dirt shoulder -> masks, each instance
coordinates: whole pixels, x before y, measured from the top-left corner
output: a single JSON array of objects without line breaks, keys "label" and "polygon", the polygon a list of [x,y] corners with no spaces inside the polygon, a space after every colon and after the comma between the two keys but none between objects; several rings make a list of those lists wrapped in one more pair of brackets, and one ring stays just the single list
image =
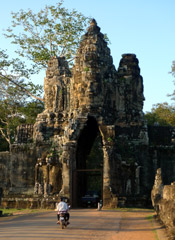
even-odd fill
[{"label": "dirt shoulder", "polygon": [[117,239],[120,240],[130,239],[137,240],[154,240],[152,239],[161,240],[166,240],[168,239],[164,228],[153,218],[154,212],[147,210],[143,210],[127,211],[122,214],[122,218],[120,224],[120,226],[119,235]]}]

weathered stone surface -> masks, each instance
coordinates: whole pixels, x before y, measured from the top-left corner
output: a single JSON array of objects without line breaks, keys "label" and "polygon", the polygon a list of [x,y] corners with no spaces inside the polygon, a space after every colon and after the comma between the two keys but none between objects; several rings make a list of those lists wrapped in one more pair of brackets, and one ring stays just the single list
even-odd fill
[{"label": "weathered stone surface", "polygon": [[15,208],[19,209],[23,208],[34,209],[40,208],[47,209],[55,209],[56,203],[61,199],[57,196],[44,198],[40,197],[42,196],[32,195],[31,196],[22,194],[20,195],[8,195],[8,197],[3,197],[2,200],[1,207],[4,208]]},{"label": "weathered stone surface", "polygon": [[140,121],[142,120],[141,115],[143,114],[142,111],[144,98],[143,91],[143,80],[141,75],[140,77],[140,69],[138,65],[138,59],[137,59],[135,54],[123,54],[119,65],[118,72],[117,77],[118,75],[118,97],[119,95],[122,100],[122,95],[126,97],[124,98],[123,99],[123,105],[122,103],[120,104],[124,107],[118,106],[121,112],[125,112],[127,118],[126,120],[131,123],[129,124],[136,125],[135,121]]},{"label": "weathered stone surface", "polygon": [[155,180],[153,188],[151,192],[151,198],[153,207],[157,208],[156,207],[160,199],[162,198],[163,194],[163,186],[161,173],[161,169],[159,169],[161,168],[157,169],[157,174],[156,172]]},{"label": "weathered stone surface", "polygon": [[64,57],[56,58],[58,57],[54,57],[49,61],[48,66],[48,68],[46,72],[46,77],[44,80],[44,90],[45,94],[44,96],[45,104],[46,111],[55,112],[63,111],[69,107],[69,92],[68,85],[69,87],[71,73],[69,69],[68,64]]},{"label": "weathered stone surface", "polygon": [[155,182],[151,193],[152,201],[152,202],[157,214],[157,216],[163,223],[167,228],[170,234],[170,236],[175,236],[175,187],[174,182],[170,185],[163,185],[161,175],[161,169],[159,168],[155,177]]},{"label": "weathered stone surface", "polygon": [[19,143],[28,143],[33,142],[33,125],[31,124],[27,124],[25,125],[21,125],[17,127],[17,131],[15,141],[15,143],[21,144]]},{"label": "weathered stone surface", "polygon": [[11,183],[10,168],[11,170],[10,164],[11,166],[10,160],[10,156],[9,152],[1,152],[0,155],[0,184],[1,182],[0,186],[0,190],[1,194],[2,195],[7,193]]}]

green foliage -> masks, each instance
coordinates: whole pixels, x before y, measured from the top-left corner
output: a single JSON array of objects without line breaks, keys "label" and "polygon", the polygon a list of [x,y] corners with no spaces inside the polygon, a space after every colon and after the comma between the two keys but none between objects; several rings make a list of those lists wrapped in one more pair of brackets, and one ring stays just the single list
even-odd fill
[{"label": "green foliage", "polygon": [[153,125],[168,126],[175,126],[175,107],[165,102],[166,103],[160,103],[152,106],[154,107],[151,110],[151,112],[146,112],[145,117],[145,118],[147,121],[148,125]]},{"label": "green foliage", "polygon": [[44,88],[40,85],[36,85],[34,84],[30,81],[26,82],[25,79],[29,78],[30,74],[32,74],[34,70],[27,69],[24,63],[17,58],[10,59],[9,57],[4,50],[0,50],[0,99],[3,99],[11,97],[16,95],[26,99],[30,96],[36,98],[42,95],[43,89]]},{"label": "green foliage", "polygon": [[111,44],[111,43],[107,35],[108,34],[104,34],[104,40],[108,43],[106,44]]},{"label": "green foliage", "polygon": [[35,100],[28,102],[24,103],[24,104],[21,108],[20,110],[21,112],[25,117],[25,124],[34,124],[36,120],[37,115],[43,111],[44,109],[44,103],[41,102],[37,100]]},{"label": "green foliage", "polygon": [[88,66],[87,68],[86,66],[83,70],[86,72],[90,71],[89,70]]},{"label": "green foliage", "polygon": [[108,142],[112,142],[113,141],[111,137],[108,137],[107,140]]},{"label": "green foliage", "polygon": [[170,72],[174,77],[175,75],[175,61],[173,61],[172,64],[171,68],[171,72]]},{"label": "green foliage", "polygon": [[30,123],[28,124],[33,124],[35,121],[37,114],[43,111],[43,105],[42,103],[38,101],[26,102],[20,102],[15,99],[9,98],[11,99],[5,99],[0,101],[0,128],[1,138],[3,145],[0,150],[9,150],[4,148],[7,146],[2,139],[2,136],[8,143],[10,147],[13,142],[14,142],[16,129],[18,125],[25,124]]},{"label": "green foliage", "polygon": [[48,157],[52,157],[53,158],[58,156],[58,153],[56,144],[53,142],[52,143],[48,152],[47,158]]},{"label": "green foliage", "polygon": [[38,71],[47,65],[48,60],[53,56],[65,56],[68,60],[72,60],[76,52],[77,47],[80,41],[81,36],[87,26],[89,19],[82,14],[73,9],[71,11],[63,7],[63,0],[62,0],[54,6],[51,5],[44,8],[37,13],[35,13],[30,9],[27,11],[21,10],[16,13],[12,12],[12,26],[8,28],[5,34],[6,37],[12,39],[12,43],[18,45],[19,49],[16,51],[21,57],[25,57],[30,60],[31,60],[34,68],[34,71]]},{"label": "green foliage", "polygon": [[[172,64],[171,68],[171,72],[168,73],[170,73],[174,76],[172,77],[175,77],[175,61],[173,61]],[[175,100],[175,91],[174,89],[173,93],[167,95],[170,97],[171,97],[172,100]],[[175,85],[175,78],[173,82],[174,82]]]},{"label": "green foliage", "polygon": [[2,217],[3,215],[3,217],[12,216],[18,214],[27,214],[41,212],[46,212],[52,210],[50,209],[19,209],[11,208],[7,209],[3,208],[0,208],[0,209],[3,213]]},{"label": "green foliage", "polygon": [[34,94],[40,96],[42,93],[42,87],[39,85],[35,85],[31,82],[26,82],[23,77],[27,77],[29,72],[22,69],[24,66],[22,62],[18,59],[9,59],[8,55],[3,51],[1,49],[0,54],[0,132],[1,146],[0,150],[9,150],[4,148],[5,144],[4,140],[9,143],[9,148],[14,140],[16,128],[18,125],[28,123],[34,123],[34,119],[35,119],[38,113],[42,111],[44,106],[42,101],[37,100],[33,100],[31,101],[29,97]]}]

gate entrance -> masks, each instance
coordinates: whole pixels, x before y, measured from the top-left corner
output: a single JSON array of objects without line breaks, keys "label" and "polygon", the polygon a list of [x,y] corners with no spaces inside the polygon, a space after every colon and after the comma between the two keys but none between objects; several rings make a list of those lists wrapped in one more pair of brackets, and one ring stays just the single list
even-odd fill
[{"label": "gate entrance", "polygon": [[[74,189],[73,196],[74,196],[73,201],[73,207],[97,207],[97,203],[102,199],[103,193],[103,173],[101,169],[83,169],[79,170],[75,170],[73,176],[74,174],[74,183],[78,183],[74,185]],[[89,199],[93,202],[89,203],[88,204]]]},{"label": "gate entrance", "polygon": [[73,172],[73,180],[72,199],[72,203],[73,207],[86,207],[88,199],[95,201],[94,204],[89,204],[91,205],[87,207],[96,207],[97,203],[103,196],[103,156],[102,141],[99,129],[96,121],[94,117],[89,117],[86,125],[82,131],[79,137],[77,146],[76,159],[76,168]]}]

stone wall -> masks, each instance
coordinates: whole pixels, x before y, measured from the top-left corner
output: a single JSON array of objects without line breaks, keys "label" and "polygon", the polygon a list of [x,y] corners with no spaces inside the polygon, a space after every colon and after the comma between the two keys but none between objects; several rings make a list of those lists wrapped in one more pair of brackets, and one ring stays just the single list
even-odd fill
[{"label": "stone wall", "polygon": [[152,199],[152,203],[156,211],[158,219],[161,220],[168,230],[170,234],[170,235],[175,237],[175,185],[174,181],[171,185],[163,185],[162,181],[161,170],[160,168],[159,168],[156,175],[154,185],[151,194]]},{"label": "stone wall", "polygon": [[165,185],[163,189],[163,195],[159,202],[158,203],[158,209],[157,214],[159,218],[164,224],[167,228],[171,235],[175,237],[175,186],[173,182],[172,185]]},{"label": "stone wall", "polygon": [[15,143],[19,143],[17,144],[24,143],[28,143],[33,141],[33,126],[34,125],[30,124],[23,125],[25,124],[21,125],[17,127],[17,131],[15,139]]},{"label": "stone wall", "polygon": [[0,156],[0,163],[1,171],[0,182],[0,186],[3,190],[3,195],[13,194],[17,194],[26,193],[33,194],[34,184],[34,179],[35,173],[34,169],[35,163],[36,150],[30,145],[25,144],[21,145],[13,145],[11,154],[7,152],[3,153],[1,151]]},{"label": "stone wall", "polygon": [[6,194],[11,186],[11,178],[10,171],[11,167],[10,164],[11,166],[10,156],[9,152],[0,152],[0,187],[3,194]]},{"label": "stone wall", "polygon": [[166,126],[148,126],[149,149],[149,154],[152,161],[153,177],[155,176],[156,172],[157,169],[161,168],[162,172],[161,171],[162,179],[164,185],[169,185],[172,183],[171,182],[175,181],[175,151],[174,138],[174,134],[175,130],[174,127]]},{"label": "stone wall", "polygon": [[42,195],[29,195],[21,194],[19,195],[11,195],[2,197],[2,201],[1,206],[3,208],[15,208],[19,209],[23,208],[23,209],[27,208],[32,209],[36,209],[40,208],[47,209],[55,209],[56,205],[60,199],[61,198],[54,196],[55,197],[51,197],[43,198]]}]

